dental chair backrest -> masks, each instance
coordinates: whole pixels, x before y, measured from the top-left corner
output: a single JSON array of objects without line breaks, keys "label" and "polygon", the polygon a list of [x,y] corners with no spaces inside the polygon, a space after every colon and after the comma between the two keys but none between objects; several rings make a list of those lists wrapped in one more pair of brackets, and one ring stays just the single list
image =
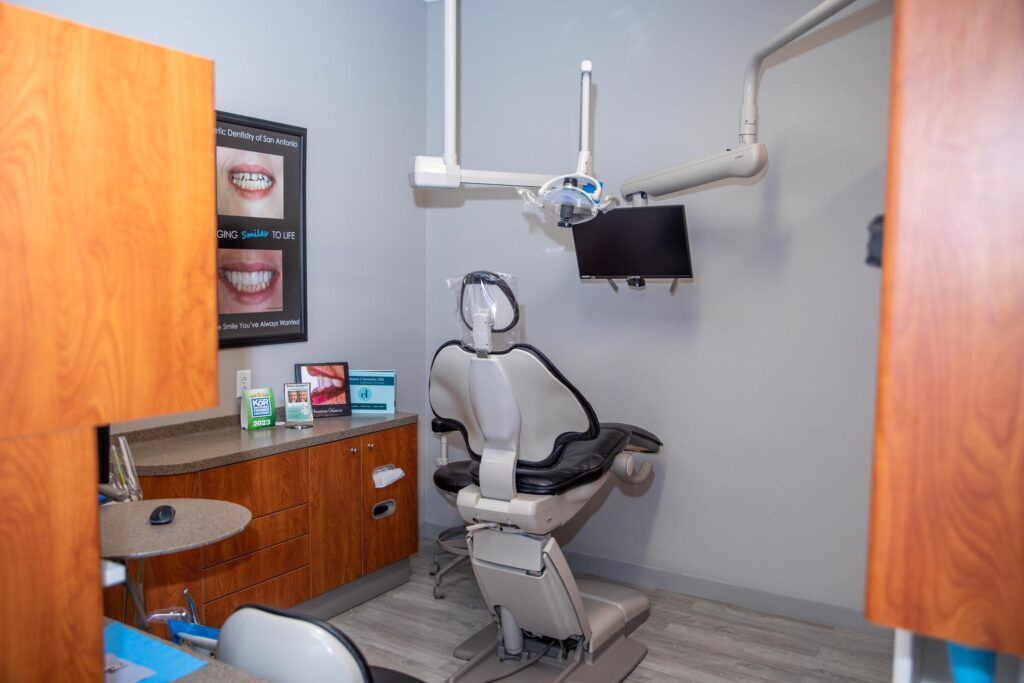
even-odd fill
[{"label": "dental chair backrest", "polygon": [[336,681],[340,683],[369,683],[373,681],[371,670],[358,648],[340,630],[321,620],[264,606],[246,605],[233,612],[222,628],[216,652],[217,659],[276,683],[307,683],[311,681]]},{"label": "dental chair backrest", "polygon": [[[490,350],[488,344],[467,343],[465,334],[462,340],[452,340],[441,346],[435,355],[429,377],[429,401],[435,417],[462,434],[471,458],[480,461],[489,445],[504,446],[506,434],[495,435],[494,423],[498,422],[497,432],[503,427],[518,427],[513,443],[520,467],[547,468],[557,462],[565,445],[575,440],[596,438],[600,428],[592,407],[581,394],[540,351],[526,344],[516,343],[501,351]],[[500,312],[492,327],[505,333],[513,331],[519,320],[519,307],[512,290],[502,276],[477,271],[464,277],[460,301],[490,301],[491,310]],[[472,324],[463,314],[469,307],[460,305],[463,325],[471,328]],[[516,412],[519,424],[515,425]]]}]

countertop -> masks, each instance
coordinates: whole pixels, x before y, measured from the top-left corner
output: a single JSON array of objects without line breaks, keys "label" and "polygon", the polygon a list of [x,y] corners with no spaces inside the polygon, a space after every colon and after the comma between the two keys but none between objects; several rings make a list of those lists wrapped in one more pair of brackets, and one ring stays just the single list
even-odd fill
[{"label": "countertop", "polygon": [[339,440],[346,439],[401,426],[418,423],[418,416],[413,413],[397,412],[393,414],[315,418],[313,427],[305,429],[289,429],[280,424],[272,428],[249,431],[240,428],[238,416],[229,416],[115,435],[127,437],[139,476],[165,476],[200,471]]}]

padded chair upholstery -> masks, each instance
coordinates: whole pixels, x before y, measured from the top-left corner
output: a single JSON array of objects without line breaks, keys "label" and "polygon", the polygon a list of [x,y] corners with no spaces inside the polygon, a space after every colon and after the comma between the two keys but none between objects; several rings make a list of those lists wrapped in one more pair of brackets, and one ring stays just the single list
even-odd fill
[{"label": "padded chair upholstery", "polygon": [[[652,433],[633,426],[619,423],[602,423],[600,431],[596,438],[583,441],[574,441],[565,445],[559,460],[549,468],[541,469],[526,467],[516,467],[516,488],[518,492],[541,495],[557,495],[575,487],[595,481],[611,468],[616,455],[628,447],[634,450],[653,453],[659,450],[661,443]],[[474,484],[479,484],[479,464],[474,461],[470,461],[469,472]]]},{"label": "padded chair upholstery", "polygon": [[[520,437],[519,466],[547,469],[559,459],[565,446],[570,442],[597,438],[600,429],[594,410],[582,395],[538,349],[525,344],[517,344],[502,352],[493,353],[488,356],[499,361],[508,376],[521,410],[543,406],[524,416]],[[429,382],[429,400],[437,421],[461,433],[471,458],[480,461],[484,440],[476,419],[468,393],[469,365],[477,355],[455,339],[441,346],[436,353],[431,368]]]},{"label": "padded chair upholstery", "polygon": [[355,643],[333,625],[320,619],[292,611],[246,603],[234,611],[222,627],[215,657],[222,661],[276,683],[304,683],[310,680],[334,680],[356,683],[424,683],[420,679],[389,669],[369,666]]},{"label": "padded chair upholstery", "polygon": [[436,487],[444,491],[457,494],[459,490],[475,483],[470,471],[471,460],[464,460],[450,463],[436,469],[433,478]]},{"label": "padded chair upholstery", "polygon": [[[555,495],[596,480],[611,468],[616,455],[627,449],[657,453],[662,443],[654,434],[635,426],[619,423],[598,423],[592,407],[582,395],[538,349],[518,343],[506,351],[489,356],[499,359],[508,375],[517,401],[524,416],[516,474],[516,491],[540,495]],[[438,469],[434,476],[435,484],[442,490],[456,492],[471,484],[479,484],[479,463],[483,440],[468,393],[469,365],[476,353],[451,340],[438,349],[431,367],[429,397],[435,417],[432,428],[438,432],[459,431],[473,460],[453,463]]]}]

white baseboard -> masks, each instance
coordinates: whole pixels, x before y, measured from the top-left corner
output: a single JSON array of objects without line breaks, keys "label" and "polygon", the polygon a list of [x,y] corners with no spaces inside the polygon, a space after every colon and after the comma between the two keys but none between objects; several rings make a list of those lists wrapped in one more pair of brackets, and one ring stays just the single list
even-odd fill
[{"label": "white baseboard", "polygon": [[[763,591],[681,574],[655,568],[568,551],[564,552],[574,571],[637,586],[667,590],[699,598],[722,602],[757,611],[780,616],[886,635],[892,631],[869,624],[858,610]],[[446,526],[439,524],[425,522],[420,525],[421,538],[434,539]]]}]

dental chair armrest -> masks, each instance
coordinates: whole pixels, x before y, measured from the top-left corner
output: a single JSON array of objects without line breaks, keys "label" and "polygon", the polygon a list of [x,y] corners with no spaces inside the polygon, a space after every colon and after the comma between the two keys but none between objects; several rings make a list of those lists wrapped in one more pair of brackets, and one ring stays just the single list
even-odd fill
[{"label": "dental chair armrest", "polygon": [[457,428],[447,421],[436,417],[431,420],[431,431],[437,434],[445,434],[457,431]]},{"label": "dental chair armrest", "polygon": [[633,452],[625,450],[615,456],[612,467],[614,473],[623,482],[634,485],[640,485],[647,481],[652,475],[653,468],[650,462],[638,462]]},{"label": "dental chair armrest", "polygon": [[629,440],[624,450],[630,451],[650,453],[658,453],[663,443],[656,435],[649,431],[640,427],[633,425],[621,423],[601,423],[602,428],[610,428],[619,430],[629,434]]}]

